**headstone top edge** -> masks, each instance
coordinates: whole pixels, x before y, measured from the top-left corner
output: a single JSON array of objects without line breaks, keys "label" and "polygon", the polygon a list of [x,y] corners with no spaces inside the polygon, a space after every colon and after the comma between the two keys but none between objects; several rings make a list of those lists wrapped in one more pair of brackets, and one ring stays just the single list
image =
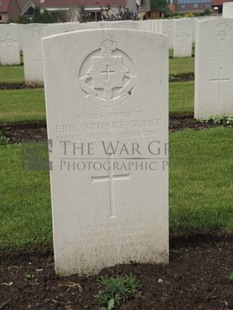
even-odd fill
[{"label": "headstone top edge", "polygon": [[145,31],[134,29],[116,28],[101,28],[103,29],[97,28],[99,29],[86,29],[70,31],[71,32],[60,33],[43,37],[42,40],[45,41],[53,39],[61,38],[64,36],[72,36],[79,33],[94,33],[92,32],[107,33],[112,31],[116,32],[120,32],[124,33],[129,32],[134,33],[146,34],[152,36],[156,36],[157,38],[161,37],[162,38],[167,38],[167,35],[159,33],[149,32],[151,31]]}]

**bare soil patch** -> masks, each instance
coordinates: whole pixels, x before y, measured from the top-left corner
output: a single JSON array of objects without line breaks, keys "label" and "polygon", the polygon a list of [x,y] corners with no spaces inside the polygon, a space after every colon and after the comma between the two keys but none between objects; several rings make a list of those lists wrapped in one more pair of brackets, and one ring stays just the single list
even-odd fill
[{"label": "bare soil patch", "polygon": [[[47,135],[46,122],[44,121],[36,121],[38,122],[4,124],[0,124],[0,133],[9,139],[9,143],[13,143],[39,141],[43,141],[47,139]],[[175,115],[170,117],[169,124],[169,128],[170,132],[187,129],[188,128],[196,130],[202,130],[206,129],[220,126],[219,124],[209,123],[202,123],[194,119],[192,115],[181,115],[175,116]],[[230,127],[233,125],[224,125]]]},{"label": "bare soil patch", "polygon": [[95,296],[101,288],[97,281],[100,275],[117,275],[134,274],[141,283],[142,287],[140,297],[133,299],[117,307],[117,310],[199,310],[214,310],[233,309],[233,284],[227,277],[233,268],[233,236],[213,237],[198,236],[191,239],[171,239],[170,261],[169,265],[135,264],[119,265],[102,271],[99,276],[83,277],[76,275],[65,277],[58,277],[54,272],[53,253],[41,254],[25,254],[18,256],[3,256],[1,260],[0,281],[0,309],[71,309],[81,309],[98,310],[100,306]]}]

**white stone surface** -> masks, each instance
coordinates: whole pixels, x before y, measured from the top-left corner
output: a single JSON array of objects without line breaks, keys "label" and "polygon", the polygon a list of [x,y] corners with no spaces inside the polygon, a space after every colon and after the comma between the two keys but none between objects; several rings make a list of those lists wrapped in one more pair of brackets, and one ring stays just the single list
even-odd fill
[{"label": "white stone surface", "polygon": [[192,24],[192,20],[188,18],[182,18],[184,19],[176,20],[175,23],[174,46],[174,57],[191,57],[192,55],[192,35],[193,31]]},{"label": "white stone surface", "polygon": [[[44,32],[44,36],[49,36],[61,33],[65,33],[66,32],[82,30],[87,29],[87,25],[88,27],[89,23],[86,23],[71,22],[67,23],[63,23],[52,25],[46,26]],[[92,28],[91,26],[92,22],[91,24],[90,22],[90,28]]]},{"label": "white stone surface", "polygon": [[197,29],[195,59],[195,101],[194,114],[196,119],[205,118],[212,115],[226,115],[233,114],[233,60],[232,56],[233,52],[233,19],[214,19],[212,20],[208,20],[197,23]]},{"label": "white stone surface", "polygon": [[160,22],[160,33],[165,34],[168,36],[168,45],[170,49],[173,49],[174,47],[174,38],[175,24],[175,20],[173,19],[166,19],[162,20],[162,19],[158,22]]},{"label": "white stone surface", "polygon": [[137,21],[138,25],[138,29],[143,31],[147,31],[157,33],[159,33],[159,21],[158,19],[154,19],[152,20],[143,20]]},{"label": "white stone surface", "polygon": [[195,35],[196,25],[196,18],[190,18],[190,19],[192,23],[192,43],[195,43],[195,39],[196,33]]},{"label": "white stone surface", "polygon": [[4,25],[0,25],[0,64],[3,65],[9,65],[20,64],[20,60],[19,41],[18,26],[16,25],[2,24]]},{"label": "white stone surface", "polygon": [[139,20],[137,21],[138,25],[138,29],[144,31],[146,30],[144,24],[145,26],[145,21],[143,20]]},{"label": "white stone surface", "polygon": [[47,24],[29,24],[21,27],[20,29],[21,33],[21,37],[23,44],[24,68],[25,83],[30,85],[31,84],[43,85],[43,70],[42,49],[41,40],[44,35],[44,29]]},{"label": "white stone surface", "polygon": [[[84,274],[96,273],[104,267],[130,262],[151,263],[168,262],[168,177],[166,144],[168,140],[168,53],[167,38],[162,35],[127,29],[96,30],[72,32],[43,39],[48,136],[53,142],[53,148],[50,157],[53,167],[51,174],[51,182],[55,267],[57,273],[62,275],[75,273]],[[105,153],[104,145],[107,149],[107,153],[112,153],[108,147],[110,143],[117,148],[112,156]],[[132,152],[132,143],[138,143],[138,151]],[[83,152],[78,147],[83,147]]]},{"label": "white stone surface", "polygon": [[18,29],[19,43],[19,48],[20,52],[23,52],[23,47],[22,34],[21,27],[25,27],[24,26],[23,24],[18,24]]},{"label": "white stone surface", "polygon": [[139,28],[137,21],[114,21],[112,22],[107,22],[100,24],[100,28],[115,28],[130,29],[134,29],[138,30],[138,26]]},{"label": "white stone surface", "polygon": [[233,2],[226,2],[224,3],[223,4],[223,8],[222,17],[225,18],[233,18]]}]

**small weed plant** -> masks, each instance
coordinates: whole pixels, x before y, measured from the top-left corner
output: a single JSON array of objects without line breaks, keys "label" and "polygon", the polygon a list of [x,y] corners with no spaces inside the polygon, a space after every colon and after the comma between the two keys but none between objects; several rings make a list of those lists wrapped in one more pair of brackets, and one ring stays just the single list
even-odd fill
[{"label": "small weed plant", "polygon": [[8,144],[9,140],[9,138],[5,137],[0,131],[0,145],[3,145]]},{"label": "small weed plant", "polygon": [[232,283],[233,281],[233,271],[231,271],[228,276],[228,278]]},{"label": "small weed plant", "polygon": [[220,115],[213,115],[207,118],[203,119],[201,119],[202,124],[203,123],[209,123],[220,124],[229,125],[233,125],[233,115],[226,116]]},{"label": "small weed plant", "polygon": [[103,287],[103,289],[98,293],[97,298],[99,299],[101,306],[100,310],[111,310],[116,308],[114,307],[126,301],[131,297],[135,297],[139,295],[141,286],[139,282],[136,278],[136,277],[131,274],[130,275],[122,276],[111,277],[105,276],[100,277],[99,281],[98,281]]}]

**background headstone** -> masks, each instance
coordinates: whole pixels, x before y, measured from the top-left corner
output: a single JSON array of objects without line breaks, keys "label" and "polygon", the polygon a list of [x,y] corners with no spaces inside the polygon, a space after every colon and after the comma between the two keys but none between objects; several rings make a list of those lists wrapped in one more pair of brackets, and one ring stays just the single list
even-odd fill
[{"label": "background headstone", "polygon": [[168,45],[170,49],[173,49],[174,47],[174,36],[175,24],[175,20],[173,19],[162,19],[158,22],[160,22],[160,33],[168,35]]},{"label": "background headstone", "polygon": [[188,19],[182,18],[184,19],[176,20],[175,23],[174,46],[174,57],[191,57],[192,55],[192,43],[193,29],[192,20],[187,18]]},{"label": "background headstone", "polygon": [[[57,274],[67,274],[78,273],[83,274],[96,273],[103,268],[120,263],[128,263],[132,261],[143,263],[168,263],[168,179],[166,145],[168,138],[168,53],[167,38],[161,35],[132,30],[108,29],[73,32],[43,39],[47,119],[49,137],[53,142],[53,149],[50,157],[53,167],[51,174],[55,267]],[[106,154],[102,143],[106,145],[119,143],[120,147],[115,154]],[[138,143],[141,154],[132,152],[132,143]],[[129,149],[128,153],[124,150],[120,152],[124,143]]]},{"label": "background headstone", "polygon": [[[49,36],[57,34],[62,33],[81,30],[88,29],[88,25],[90,28],[94,28],[93,27],[92,23],[82,23],[74,22],[71,22],[67,23],[63,23],[52,25],[45,27],[44,34],[44,36]],[[95,23],[96,25],[99,23]]]},{"label": "background headstone", "polygon": [[18,27],[19,26],[15,25],[3,24],[5,25],[0,25],[0,64],[3,65],[9,65],[20,64],[20,60],[19,41]]},{"label": "background headstone", "polygon": [[21,37],[23,44],[24,69],[25,83],[30,85],[31,84],[38,85],[43,84],[43,70],[42,49],[41,40],[44,35],[44,28],[48,25],[42,24],[29,24],[27,25],[21,26],[20,30],[21,32]]},{"label": "background headstone", "polygon": [[137,21],[115,21],[111,22],[107,22],[103,23],[100,24],[100,28],[117,28],[121,29],[119,28],[126,29],[136,29],[136,30],[138,29],[138,25]]},{"label": "background headstone", "polygon": [[213,19],[197,23],[197,29],[195,59],[195,99],[194,114],[196,119],[205,118],[214,115],[224,115],[233,114],[233,60],[232,56],[233,50],[233,19]]},{"label": "background headstone", "polygon": [[223,4],[223,8],[222,17],[225,18],[233,18],[233,2],[226,2],[224,3]]}]

